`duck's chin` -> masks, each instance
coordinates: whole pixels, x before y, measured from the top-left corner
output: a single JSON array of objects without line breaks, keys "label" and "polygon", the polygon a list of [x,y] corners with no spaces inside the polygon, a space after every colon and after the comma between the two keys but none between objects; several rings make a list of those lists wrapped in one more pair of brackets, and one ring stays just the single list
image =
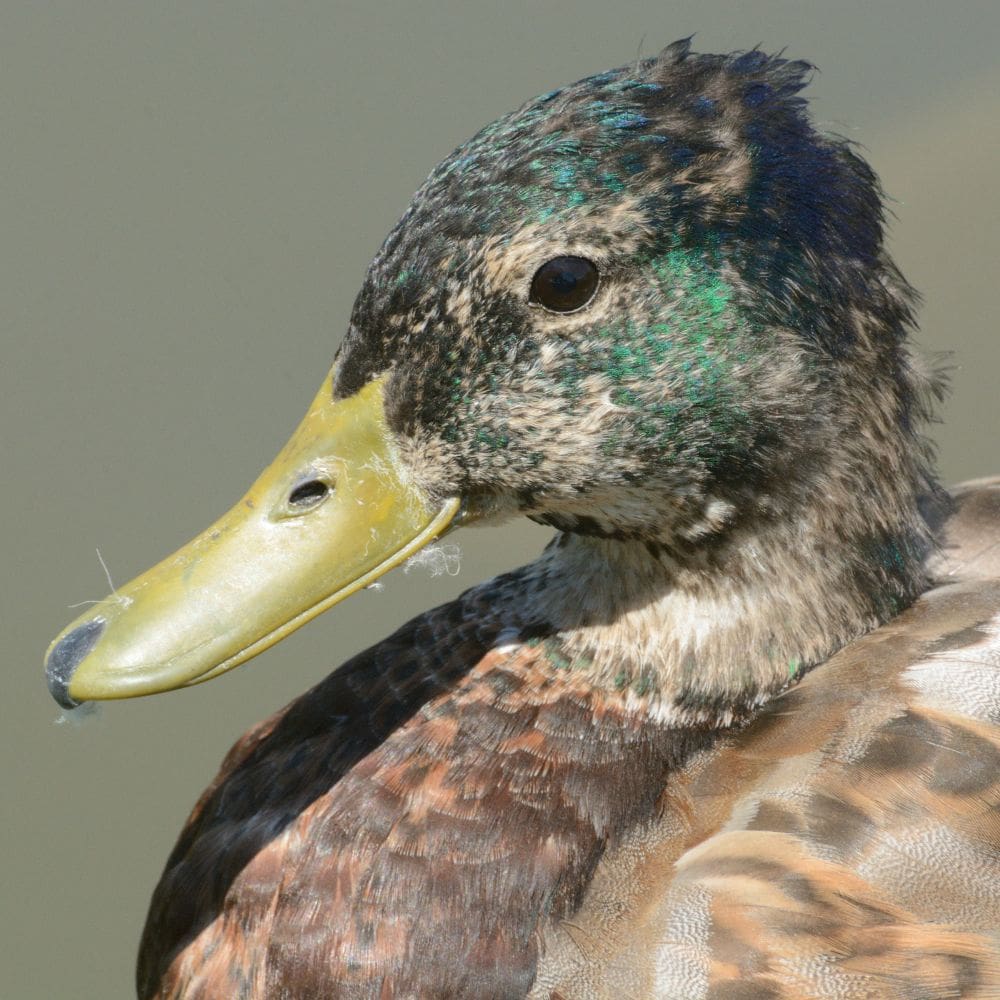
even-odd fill
[{"label": "duck's chin", "polygon": [[640,543],[663,558],[672,554],[679,562],[692,556],[697,560],[696,550],[699,544],[725,535],[734,524],[738,510],[733,503],[720,497],[675,495],[665,491],[657,496],[654,506],[646,495],[633,499],[627,494],[597,502],[591,498],[575,503],[566,503],[550,509],[528,511],[527,516],[533,520],[574,536]]},{"label": "duck's chin", "polygon": [[463,490],[461,506],[453,523],[453,527],[494,527],[504,524],[524,513],[519,508],[515,498],[506,492],[498,490]]}]

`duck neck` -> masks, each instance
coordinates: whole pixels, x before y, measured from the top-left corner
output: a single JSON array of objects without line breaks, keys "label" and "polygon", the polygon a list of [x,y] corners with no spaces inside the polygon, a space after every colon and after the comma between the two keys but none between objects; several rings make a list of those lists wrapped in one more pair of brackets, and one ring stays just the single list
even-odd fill
[{"label": "duck neck", "polygon": [[666,724],[731,724],[753,711],[854,638],[873,629],[908,605],[926,585],[922,566],[930,545],[927,526],[912,502],[894,521],[875,525],[817,507],[736,528],[696,548],[670,549],[653,543],[560,533],[531,568],[523,596],[531,643],[543,644],[555,669],[584,675],[589,684],[622,697]]}]

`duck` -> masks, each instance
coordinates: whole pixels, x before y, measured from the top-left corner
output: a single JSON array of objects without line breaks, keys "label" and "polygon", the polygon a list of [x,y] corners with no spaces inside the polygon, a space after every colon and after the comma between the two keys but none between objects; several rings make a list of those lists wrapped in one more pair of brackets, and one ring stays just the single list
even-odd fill
[{"label": "duck", "polygon": [[948,494],[938,483],[926,434],[943,382],[911,349],[917,298],[885,249],[883,190],[854,145],[814,127],[803,94],[812,66],[759,50],[699,55],[685,38],[658,54],[541,95],[481,130],[434,169],[371,263],[329,375],[289,443],[234,508],[193,541],[68,626],[46,653],[48,688],[61,705],[153,694],[207,681],[239,665],[452,531],[527,517],[555,530],[536,561],[473,587],[356,656],[236,742],[188,818],[153,896],[140,948],[136,991],[145,998],[669,998],[983,998],[1000,996],[1000,496],[1000,478],[976,481]]}]

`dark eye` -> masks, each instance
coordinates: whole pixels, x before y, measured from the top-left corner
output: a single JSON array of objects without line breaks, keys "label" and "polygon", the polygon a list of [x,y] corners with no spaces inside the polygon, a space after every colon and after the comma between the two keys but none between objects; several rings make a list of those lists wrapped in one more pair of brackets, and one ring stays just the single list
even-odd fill
[{"label": "dark eye", "polygon": [[597,289],[599,277],[596,266],[585,258],[574,256],[561,256],[548,261],[537,270],[531,282],[530,301],[554,312],[567,313],[581,309],[592,299]]}]

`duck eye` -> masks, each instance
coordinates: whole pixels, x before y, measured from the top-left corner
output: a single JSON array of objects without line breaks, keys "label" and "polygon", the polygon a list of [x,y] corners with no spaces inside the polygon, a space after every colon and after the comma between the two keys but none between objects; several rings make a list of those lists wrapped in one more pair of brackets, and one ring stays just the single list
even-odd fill
[{"label": "duck eye", "polygon": [[566,313],[581,309],[590,302],[596,291],[599,278],[596,266],[585,258],[574,256],[561,256],[549,260],[536,271],[532,279],[529,300],[553,312]]}]

